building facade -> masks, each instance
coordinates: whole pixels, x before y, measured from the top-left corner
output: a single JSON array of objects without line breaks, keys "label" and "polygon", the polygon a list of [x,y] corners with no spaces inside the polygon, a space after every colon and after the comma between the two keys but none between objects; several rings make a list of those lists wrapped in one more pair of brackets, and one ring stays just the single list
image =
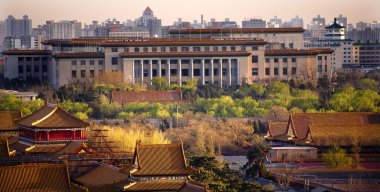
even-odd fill
[{"label": "building facade", "polygon": [[[285,49],[265,49],[267,42],[260,39],[231,39],[225,40],[203,39],[158,39],[149,39],[88,39],[54,40],[45,41],[45,45],[53,51],[29,51],[30,56],[26,55],[25,51],[17,50],[4,52],[6,59],[6,77],[11,79],[20,77],[24,79],[31,76],[31,72],[39,78],[47,77],[50,83],[57,87],[67,84],[75,80],[89,80],[94,81],[96,77],[107,72],[121,74],[123,82],[136,83],[144,85],[150,85],[154,77],[162,77],[170,84],[182,85],[191,79],[196,79],[202,84],[215,84],[225,87],[260,81],[279,80],[287,80],[296,78],[316,80],[324,75],[330,74],[331,68],[331,59],[332,49],[313,49],[307,50]],[[42,57],[42,70],[35,66],[41,60],[37,57]],[[48,61],[49,65],[44,65],[43,61]],[[48,73],[44,77],[43,72]]]},{"label": "building facade", "polygon": [[242,21],[242,28],[265,28],[266,26],[266,21],[261,19],[249,19],[251,20],[246,20]]},{"label": "building facade", "polygon": [[257,38],[262,39],[270,44],[279,44],[282,48],[299,49],[304,49],[304,41],[303,34],[305,30],[302,28],[247,28],[225,29],[220,28],[218,29],[173,29],[169,31],[170,37],[175,38],[205,38],[222,39],[235,38],[252,39]]},{"label": "building facade", "polygon": [[22,19],[17,19],[15,18],[11,15],[9,15],[5,21],[5,36],[9,36],[15,38],[19,38],[22,36],[30,36],[32,33],[32,20],[27,17],[29,16],[25,15]]},{"label": "building facade", "polygon": [[47,81],[52,82],[54,78],[53,76],[55,73],[53,68],[51,56],[51,51],[45,50],[10,50],[2,52],[5,55],[4,78],[12,79],[27,80],[32,80],[34,79],[42,81]]}]

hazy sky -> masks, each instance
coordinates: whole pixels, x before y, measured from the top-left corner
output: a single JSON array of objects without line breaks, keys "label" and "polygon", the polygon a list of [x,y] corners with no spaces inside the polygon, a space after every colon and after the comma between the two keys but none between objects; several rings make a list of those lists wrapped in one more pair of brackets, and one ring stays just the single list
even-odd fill
[{"label": "hazy sky", "polygon": [[380,0],[186,0],[188,1],[180,0],[0,0],[0,19],[3,20],[10,14],[19,19],[26,14],[33,20],[33,26],[45,23],[46,20],[78,20],[84,23],[89,23],[94,20],[103,21],[109,18],[114,18],[123,21],[140,17],[144,9],[148,6],[153,10],[155,16],[162,19],[163,25],[167,25],[171,24],[180,17],[188,21],[199,20],[202,13],[206,22],[213,18],[220,20],[227,18],[237,21],[240,26],[243,18],[260,18],[268,20],[276,15],[284,20],[289,20],[296,15],[304,18],[305,27],[310,20],[318,14],[326,18],[326,22],[330,22],[340,14],[348,17],[348,23],[354,23],[361,21],[369,22],[375,20],[380,20]]}]

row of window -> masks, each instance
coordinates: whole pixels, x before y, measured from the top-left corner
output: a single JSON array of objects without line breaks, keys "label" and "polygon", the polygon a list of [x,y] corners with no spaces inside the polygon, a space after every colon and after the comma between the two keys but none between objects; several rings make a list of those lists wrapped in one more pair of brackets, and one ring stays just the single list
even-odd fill
[{"label": "row of window", "polygon": [[[151,52],[158,52],[158,49],[160,52],[164,52],[168,51],[172,52],[176,52],[180,50],[182,52],[187,52],[191,51],[196,52],[201,52],[202,48],[201,46],[191,47],[179,47],[174,46],[170,47],[151,47]],[[223,47],[217,46],[211,46],[213,47],[204,46],[203,51],[225,51],[229,50],[231,51],[246,50],[246,46],[221,46]],[[132,48],[126,47],[122,49],[125,52],[135,52],[149,52],[149,47],[134,47]],[[113,52],[119,52],[119,48],[111,48],[112,53]],[[258,46],[251,46],[251,50],[258,50]]]},{"label": "row of window", "polygon": [[[197,76],[201,76],[201,69],[193,69],[193,75],[197,77]],[[191,69],[181,69],[181,75],[184,76],[189,76],[189,70]],[[176,69],[170,69],[170,75],[173,76],[177,76],[178,74],[177,75],[178,70]],[[231,68],[231,76],[236,76],[237,74],[237,69],[235,68]],[[222,72],[222,76],[226,76],[228,74],[228,70],[227,68],[223,68],[221,72]],[[154,77],[158,76],[158,70],[156,69],[152,69],[152,77]],[[135,77],[140,77],[140,73],[141,73],[140,69],[135,69]],[[144,69],[143,72],[144,77],[148,77],[149,73],[149,71],[148,69]],[[213,73],[216,76],[218,76],[220,71],[219,70],[218,68],[214,68]],[[210,69],[205,69],[204,74],[204,76],[210,76]],[[166,69],[161,69],[161,76],[166,76]]]},{"label": "row of window", "polygon": [[[258,74],[258,68],[252,68],[252,74],[253,76],[257,76]],[[296,67],[292,67],[291,70],[291,75],[296,75],[297,73],[297,69]],[[288,68],[284,67],[283,69],[282,67],[282,75],[288,75]],[[271,75],[271,71],[270,68],[265,68],[265,75]],[[274,74],[272,75],[279,75],[279,68],[274,68]]]},{"label": "row of window", "polygon": [[[32,61],[32,58],[33,58],[34,61],[40,61],[40,57],[27,57],[26,58],[25,60],[28,61]],[[18,61],[24,61],[24,58],[24,57],[18,57]],[[46,57],[42,57],[42,61],[47,61],[48,58]]]},{"label": "row of window", "polygon": [[[79,61],[80,65],[86,65],[87,61],[85,60],[81,60]],[[77,60],[72,60],[71,63],[73,66],[77,65]],[[89,64],[91,65],[95,65],[95,60],[89,60]],[[104,61],[102,60],[98,60],[98,65],[103,65],[104,63]]]},{"label": "row of window", "polygon": [[[214,60],[209,59],[205,59],[204,62],[206,64],[211,64],[212,61],[214,64],[218,64],[221,62],[224,64],[228,64],[229,60],[227,59],[212,59]],[[179,60],[175,59],[171,60],[161,60],[161,64],[167,64],[168,62],[169,61],[170,64],[177,64],[179,63]],[[149,64],[150,60],[136,60],[135,59],[134,64],[138,65],[142,63],[140,62],[143,62],[143,64]],[[192,60],[188,59],[183,59],[181,60],[181,64],[190,64]],[[199,59],[194,59],[193,62],[193,64],[201,64],[203,60]],[[153,60],[152,59],[152,64],[154,65],[159,63],[159,60]],[[237,59],[232,59],[231,62],[233,64],[237,64]],[[118,59],[118,57],[113,57],[116,59],[111,59],[117,63]],[[114,63],[113,61],[112,63]]]},{"label": "row of window", "polygon": [[[280,62],[279,61],[279,58],[273,58],[273,62],[276,63]],[[270,63],[271,59],[272,58],[265,58],[265,62],[268,63]],[[297,58],[291,58],[291,62],[296,63],[297,62]],[[288,58],[282,58],[282,61],[283,63],[288,62]]]},{"label": "row of window", "polygon": [[[18,67],[18,71],[19,73],[23,73],[24,71],[24,67],[23,65],[19,65]],[[30,65],[26,65],[26,69],[25,67],[26,72],[32,72],[32,66]],[[37,65],[35,65],[34,68],[34,72],[38,72],[40,71],[40,67]],[[47,65],[42,65],[42,72],[47,72]]]},{"label": "row of window", "polygon": [[[72,70],[71,76],[73,77],[71,78],[79,78],[77,77],[84,78],[88,77],[90,78],[94,78],[95,76],[95,70],[89,70],[89,74],[88,74],[89,76],[86,75],[86,70]],[[100,75],[102,73],[104,72],[101,70],[98,71]],[[77,75],[78,72],[80,72],[80,76]]]},{"label": "row of window", "polygon": [[[322,67],[323,69],[322,65],[318,65],[318,72],[321,73],[322,71]],[[324,72],[328,73],[327,72],[327,65],[323,65],[326,66],[324,68]]]}]

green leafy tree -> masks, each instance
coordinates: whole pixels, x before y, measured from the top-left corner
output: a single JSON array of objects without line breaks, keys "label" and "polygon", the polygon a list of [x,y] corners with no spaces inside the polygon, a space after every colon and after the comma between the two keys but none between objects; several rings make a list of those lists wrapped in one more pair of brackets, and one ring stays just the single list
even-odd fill
[{"label": "green leafy tree", "polygon": [[358,82],[358,88],[363,90],[368,89],[372,90],[377,92],[379,87],[379,82],[373,79],[367,78],[363,79]]},{"label": "green leafy tree", "polygon": [[313,109],[317,109],[320,104],[318,94],[310,90],[298,90],[294,92],[293,95],[294,96],[292,100],[292,107],[296,107],[301,109],[304,111],[310,110]]},{"label": "green leafy tree", "polygon": [[378,107],[378,103],[380,102],[380,95],[376,92],[372,90],[367,89],[365,90],[361,90],[357,91],[355,96],[352,101],[352,104],[355,111],[372,112],[373,112],[377,111]]},{"label": "green leafy tree", "polygon": [[344,149],[343,149],[336,145],[334,145],[328,152],[322,155],[325,165],[329,168],[335,168],[340,169],[351,168],[352,166],[352,158],[348,156],[347,155]]},{"label": "green leafy tree", "polygon": [[86,103],[78,102],[74,102],[70,100],[64,100],[61,104],[60,102],[60,107],[62,108],[66,111],[72,114],[81,119],[88,119],[89,115],[93,112],[93,109]]},{"label": "green leafy tree", "polygon": [[0,96],[0,110],[20,110],[23,104],[23,102],[22,100],[15,97],[16,96],[3,94],[1,95]]},{"label": "green leafy tree", "polygon": [[159,77],[154,77],[152,80],[152,86],[151,84],[148,88],[150,89],[159,90],[169,90],[170,88],[170,87],[167,80],[165,78]]},{"label": "green leafy tree", "polygon": [[45,105],[45,102],[41,99],[36,99],[36,100],[24,103],[22,108],[21,109],[24,116],[27,115],[29,115],[41,108]]},{"label": "green leafy tree", "polygon": [[277,81],[272,81],[274,82],[270,83],[266,90],[266,95],[270,97],[273,95],[279,94],[286,95],[290,95],[290,86],[286,83],[281,82]]},{"label": "green leafy tree", "polygon": [[352,111],[354,110],[353,101],[354,99],[356,94],[356,90],[352,87],[347,87],[349,88],[344,88],[337,92],[338,93],[333,94],[329,102],[330,107],[336,111],[341,112],[348,111]]}]

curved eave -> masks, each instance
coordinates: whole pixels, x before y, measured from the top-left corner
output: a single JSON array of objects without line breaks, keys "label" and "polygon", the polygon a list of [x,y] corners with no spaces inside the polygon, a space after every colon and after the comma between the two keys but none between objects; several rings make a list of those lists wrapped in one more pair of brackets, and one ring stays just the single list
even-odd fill
[{"label": "curved eave", "polygon": [[125,52],[120,54],[120,57],[125,58],[139,58],[160,57],[245,57],[250,55],[250,53],[243,51],[236,51],[234,52],[172,52],[174,53],[168,52],[151,52],[145,53],[147,52],[141,52],[135,53]]}]

